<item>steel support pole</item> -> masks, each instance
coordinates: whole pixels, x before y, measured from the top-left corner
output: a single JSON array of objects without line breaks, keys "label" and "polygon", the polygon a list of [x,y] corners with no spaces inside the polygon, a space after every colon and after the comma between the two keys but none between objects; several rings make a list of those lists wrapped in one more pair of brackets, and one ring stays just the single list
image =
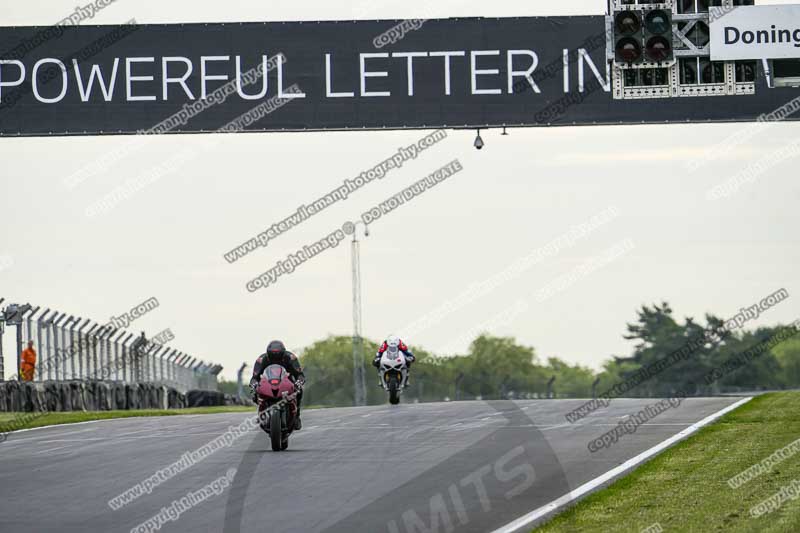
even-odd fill
[{"label": "steel support pole", "polygon": [[156,384],[158,381],[158,356],[157,358],[158,353],[162,348],[154,343],[151,350],[151,361],[152,365],[151,382]]},{"label": "steel support pole", "polygon": [[82,357],[83,351],[84,338],[82,330],[85,328],[89,321],[88,319],[78,326],[77,331],[77,344],[76,348],[77,370],[77,379],[80,380],[83,378],[83,361]]},{"label": "steel support pole", "polygon": [[192,357],[186,364],[187,371],[188,389],[190,390],[199,388],[197,386],[195,371],[194,369],[198,359]]},{"label": "steel support pole", "polygon": [[128,341],[130,337],[123,340],[121,348],[122,350],[122,380],[125,384],[129,382],[129,373],[130,353],[128,345]]},{"label": "steel support pole", "polygon": [[217,365],[212,369],[211,373],[213,377],[213,388],[214,390],[218,390],[219,384],[218,376],[224,368],[222,365]]},{"label": "steel support pole", "polygon": [[183,356],[182,352],[177,351],[176,356],[173,363],[173,367],[175,387],[179,391],[181,388],[181,376],[180,361],[182,360]]},{"label": "steel support pole", "polygon": [[106,369],[105,361],[105,340],[107,332],[107,326],[103,325],[98,329],[96,343],[97,347],[96,354],[96,366],[94,374],[94,379],[99,381],[103,380],[104,373]]},{"label": "steel support pole", "polygon": [[146,345],[146,349],[144,358],[145,362],[145,372],[144,381],[148,383],[152,383],[154,381],[153,376],[153,364],[154,360],[153,355],[153,351],[154,349],[152,345]]},{"label": "steel support pole", "polygon": [[112,343],[112,338],[118,330],[114,327],[110,327],[107,332],[104,339],[105,343],[105,353],[106,357],[105,366],[103,374],[104,381],[105,380],[111,381],[111,375],[114,370],[111,353]]},{"label": "steel support pole", "polygon": [[96,380],[102,380],[102,373],[104,366],[103,360],[104,358],[104,344],[105,326],[101,324],[96,333],[96,337],[95,341],[96,349],[94,353],[95,360],[94,358],[95,367],[93,377]]},{"label": "steel support pole", "polygon": [[165,361],[165,380],[169,387],[172,383],[172,361],[175,354],[175,349],[168,350],[164,357]]},{"label": "steel support pole", "polygon": [[192,360],[193,358],[187,354],[187,357],[183,363],[184,385],[187,391],[192,389],[192,371],[191,373]]},{"label": "steel support pole", "polygon": [[184,389],[183,384],[184,380],[184,376],[182,364],[185,359],[185,354],[179,351],[178,356],[175,361],[176,389],[183,391]]},{"label": "steel support pole", "polygon": [[147,383],[151,382],[151,360],[152,346],[149,346],[145,343],[142,348],[142,376],[141,383]]},{"label": "steel support pole", "polygon": [[83,331],[87,325],[91,324],[91,320],[86,318],[79,331],[79,350],[78,354],[79,372],[79,380],[88,379],[90,374],[89,359],[89,353],[90,335],[96,326],[96,325],[91,326],[86,332]]},{"label": "steel support pole", "polygon": [[23,344],[22,337],[22,327],[21,322],[15,326],[17,349],[17,371],[18,381],[22,381],[21,366],[21,355],[23,350],[22,345]]},{"label": "steel support pole", "polygon": [[169,381],[171,385],[176,388],[176,360],[178,356],[178,349],[173,349],[169,357],[169,363],[168,367]]},{"label": "steel support pole", "polygon": [[127,343],[127,339],[123,339],[120,345],[121,359],[121,379],[122,383],[127,383],[127,370],[126,372],[128,356]]},{"label": "steel support pole", "polygon": [[184,389],[188,391],[191,387],[190,372],[188,366],[191,358],[188,354],[184,359],[181,364],[182,382]]},{"label": "steel support pole", "polygon": [[194,390],[199,389],[198,381],[197,377],[196,368],[197,361],[196,358],[192,358],[187,365],[187,373],[189,380],[189,389]]},{"label": "steel support pole", "polygon": [[240,400],[244,399],[244,395],[243,376],[244,370],[248,367],[247,363],[243,363],[239,370],[237,372],[237,396]]},{"label": "steel support pole", "polygon": [[196,388],[200,390],[205,390],[204,381],[204,373],[203,375],[204,368],[204,364],[200,361],[193,369],[194,374],[195,376]]},{"label": "steel support pole", "polygon": [[138,345],[138,337],[134,339],[134,340],[129,350],[130,374],[130,383],[139,383],[139,361],[140,355]]},{"label": "steel support pole", "polygon": [[100,342],[100,338],[102,334],[103,327],[98,325],[98,329],[91,340],[92,370],[92,373],[89,379],[97,380],[98,375],[100,368],[100,361],[98,355],[98,349]]},{"label": "steel support pole", "polygon": [[[37,326],[37,338],[38,354],[44,354],[43,346],[42,341],[42,325],[45,318],[51,311],[47,308],[39,317],[36,322]],[[43,376],[40,372],[36,372],[34,378],[34,379],[39,381],[43,380]]]},{"label": "steel support pole", "polygon": [[154,371],[154,382],[156,383],[163,384],[164,377],[163,372],[163,352],[165,351],[165,347],[157,344],[155,351],[153,355],[155,364]]},{"label": "steel support pole", "polygon": [[206,390],[206,365],[200,360],[193,370],[194,370],[196,383],[199,390]]},{"label": "steel support pole", "polygon": [[[32,320],[33,316],[37,313],[40,308],[38,305],[37,307],[33,309],[27,317],[27,334],[28,338],[23,340],[26,342],[32,339]],[[34,369],[34,378],[36,375],[36,369]],[[39,358],[41,361],[41,356]]]},{"label": "steel support pole", "polygon": [[48,370],[52,365],[54,372],[55,381],[59,381],[59,372],[60,368],[59,361],[60,355],[59,330],[58,322],[66,315],[62,313],[56,316],[55,320],[51,321],[49,324],[49,330],[52,330],[52,334],[53,344],[48,347],[53,349],[54,354],[45,359],[48,363]]},{"label": "steel support pole", "polygon": [[58,348],[56,351],[56,356],[59,361],[59,366],[61,370],[61,377],[62,381],[67,379],[67,367],[65,354],[66,344],[66,326],[69,322],[70,319],[67,315],[63,322],[59,325],[57,327],[56,335],[59,337],[58,342]]},{"label": "steel support pole", "polygon": [[[47,356],[40,354],[40,358],[43,360],[49,360],[52,346],[52,328],[53,320],[52,318],[45,322],[45,337],[47,349]],[[47,382],[52,380],[54,364],[47,364]],[[55,312],[55,317],[58,317],[58,312]]]},{"label": "steel support pole", "polygon": [[[3,340],[3,336],[5,328],[4,312],[0,307],[0,382],[5,381],[4,361]],[[0,298],[0,306],[5,300],[4,298]]]},{"label": "steel support pole", "polygon": [[130,383],[132,380],[132,356],[129,343],[134,334],[129,333],[122,342],[123,357],[122,362],[122,378],[123,382]]},{"label": "steel support pole", "polygon": [[113,341],[110,341],[113,348],[114,355],[112,364],[111,368],[113,369],[113,381],[118,382],[119,380],[119,367],[120,363],[119,358],[119,342],[126,332],[122,331]]},{"label": "steel support pole", "polygon": [[[362,406],[366,405],[366,392],[365,373],[363,355],[363,340],[361,335],[362,327],[361,286],[360,259],[360,244],[357,237],[357,226],[354,230],[351,246],[353,305],[353,367],[354,389],[354,406]],[[369,234],[367,229],[365,229],[365,235]]]},{"label": "steel support pole", "polygon": [[162,344],[160,347],[161,348],[159,356],[158,361],[160,380],[161,384],[165,386],[168,381],[168,370],[167,359],[170,353],[170,349]]},{"label": "steel support pole", "polygon": [[69,347],[67,348],[68,352],[70,372],[70,380],[75,380],[76,376],[75,357],[75,330],[77,326],[80,322],[80,317],[74,317],[74,318],[69,329]]},{"label": "steel support pole", "polygon": [[147,356],[146,341],[141,345],[137,351],[137,383],[143,383],[147,381],[147,376],[148,372],[147,367],[148,361]]},{"label": "steel support pole", "polygon": [[113,363],[114,373],[114,381],[119,382],[121,373],[121,367],[124,362],[120,358],[120,353],[121,343],[123,339],[128,333],[124,331],[120,331],[119,335],[113,340],[114,352],[114,359]]},{"label": "steel support pole", "polygon": [[134,341],[131,348],[131,383],[141,383],[141,346],[139,341],[140,337],[137,337]]},{"label": "steel support pole", "polygon": [[156,346],[151,344],[148,351],[148,383],[156,383],[156,360],[155,355],[157,350]]},{"label": "steel support pole", "polygon": [[185,366],[189,359],[189,356],[181,352],[182,357],[179,363],[178,370],[179,382],[181,383],[181,387],[186,391],[188,381],[187,372]]},{"label": "steel support pole", "polygon": [[166,380],[170,386],[174,386],[174,369],[175,361],[177,357],[177,349],[171,348],[165,358],[166,362]]}]

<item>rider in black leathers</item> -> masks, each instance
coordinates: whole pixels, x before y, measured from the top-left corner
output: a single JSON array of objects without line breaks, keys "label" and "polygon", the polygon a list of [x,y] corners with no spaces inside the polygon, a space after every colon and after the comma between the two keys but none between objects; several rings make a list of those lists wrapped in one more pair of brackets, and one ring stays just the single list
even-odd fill
[{"label": "rider in black leathers", "polygon": [[277,364],[283,366],[289,374],[292,380],[298,388],[298,392],[296,397],[298,409],[295,426],[295,430],[299,430],[303,427],[300,418],[300,410],[303,392],[302,388],[305,382],[305,376],[299,360],[295,354],[287,350],[283,342],[278,340],[270,342],[266,352],[258,357],[253,368],[253,374],[250,383],[254,403],[257,403],[257,397],[256,390],[265,369],[272,364]]}]

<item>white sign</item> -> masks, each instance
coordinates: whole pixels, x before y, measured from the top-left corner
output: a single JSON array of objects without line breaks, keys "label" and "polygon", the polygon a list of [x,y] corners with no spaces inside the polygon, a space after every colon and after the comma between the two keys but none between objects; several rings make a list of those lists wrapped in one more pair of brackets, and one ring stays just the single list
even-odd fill
[{"label": "white sign", "polygon": [[757,59],[800,58],[800,5],[762,5],[764,6],[710,7],[711,61],[723,61]]}]

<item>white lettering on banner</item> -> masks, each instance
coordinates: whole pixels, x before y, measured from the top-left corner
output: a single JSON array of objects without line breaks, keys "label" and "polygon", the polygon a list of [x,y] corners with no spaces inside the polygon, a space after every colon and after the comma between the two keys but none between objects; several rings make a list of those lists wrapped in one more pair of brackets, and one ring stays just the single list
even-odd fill
[{"label": "white lettering on banner", "polygon": [[208,68],[207,63],[212,62],[222,62],[231,60],[229,56],[201,56],[201,99],[206,100],[208,95],[207,82],[210,81],[228,81],[228,75],[209,75],[207,71]]},{"label": "white lettering on banner", "polygon": [[361,97],[368,97],[391,96],[391,93],[388,91],[368,92],[366,88],[366,82],[368,77],[388,77],[389,73],[386,71],[366,71],[366,59],[372,59],[389,58],[389,53],[362,53],[360,56],[360,70],[361,92]]},{"label": "white lettering on banner", "polygon": [[127,101],[155,101],[156,99],[155,95],[143,96],[133,96],[133,83],[136,82],[153,81],[155,76],[132,76],[132,64],[137,63],[151,63],[155,61],[155,57],[132,57],[130,58],[126,58],[126,69],[127,91]]},{"label": "white lettering on banner", "polygon": [[[287,89],[297,75],[283,61],[276,66],[275,83],[268,79],[268,54],[261,52],[255,64],[262,64],[261,78],[247,84],[259,83],[246,92],[244,80],[245,60],[250,65],[253,60],[243,59],[241,55],[180,55],[140,57],[114,57],[97,63],[81,62],[73,59],[68,67],[57,58],[44,58],[35,63],[0,58],[0,105],[12,101],[15,93],[30,85],[37,100],[45,105],[69,100],[70,93],[82,103],[115,102],[193,102],[213,99],[215,91],[227,81],[236,88],[227,94],[243,101],[267,100],[275,96],[281,99],[306,99],[306,93]],[[532,97],[543,94],[539,84],[554,73],[537,72],[541,63],[539,53],[532,49],[511,49],[507,50],[459,50],[364,52],[349,58],[327,52],[320,60],[325,66],[325,98],[389,98],[401,96],[388,88],[402,86],[403,96],[432,97],[419,94],[421,87],[445,96],[463,95],[500,96],[525,92]],[[601,70],[599,60],[593,60],[584,48],[576,49],[578,60],[574,67],[579,82],[578,91],[585,91],[585,78],[593,76],[606,92],[610,92],[610,74]],[[569,93],[569,50],[564,50],[564,92]],[[323,90],[312,85],[310,91]],[[519,91],[520,84],[530,90]]]},{"label": "white lettering on banner", "polygon": [[[162,86],[163,100],[168,101],[168,83],[175,83],[181,85],[185,93],[190,100],[194,100],[195,98],[192,92],[186,84],[186,80],[192,75],[193,67],[191,60],[185,57],[164,57],[162,60],[163,82]],[[186,69],[182,77],[170,77],[168,74],[168,62],[180,62],[185,63]],[[237,68],[239,65],[237,56]]]},{"label": "white lettering on banner", "polygon": [[451,57],[466,57],[466,51],[444,51],[436,52],[430,52],[430,57],[444,57],[445,94],[449,97],[451,94]]},{"label": "white lettering on banner", "polygon": [[429,53],[425,52],[404,52],[400,53],[393,53],[392,56],[395,57],[407,57],[408,92],[408,96],[414,96],[414,76],[413,61],[415,57],[427,57]]},{"label": "white lettering on banner", "polygon": [[[33,86],[33,92],[36,99],[43,103],[57,103],[64,99],[67,93],[68,88],[67,71],[65,64],[58,59],[50,58],[45,58],[36,62],[33,68],[32,74]],[[41,95],[39,91],[39,81],[38,72],[40,67],[48,63],[57,65],[61,71],[62,83],[61,91],[55,98],[46,98]]]},{"label": "white lettering on banner", "polygon": [[710,7],[711,33],[710,49],[712,61],[800,58],[800,5],[766,5],[762,6],[740,6],[733,9],[718,7]]},{"label": "white lettering on banner", "polygon": [[478,76],[499,75],[500,71],[499,69],[478,69],[477,64],[477,58],[481,56],[500,56],[500,50],[493,50],[491,51],[472,51],[471,55],[472,91],[473,95],[479,94],[492,95],[502,94],[501,89],[478,89]]},{"label": "white lettering on banner", "polygon": [[[0,101],[2,101],[2,93],[3,87],[14,87],[22,85],[26,76],[26,67],[20,60],[0,60]],[[18,70],[19,75],[15,81],[4,81],[3,75],[4,69],[1,67],[4,65],[14,65]]]}]

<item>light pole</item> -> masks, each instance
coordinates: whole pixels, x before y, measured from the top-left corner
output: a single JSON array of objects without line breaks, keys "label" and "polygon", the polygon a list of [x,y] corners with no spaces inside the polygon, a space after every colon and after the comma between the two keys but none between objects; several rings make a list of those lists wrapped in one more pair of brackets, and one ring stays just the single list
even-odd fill
[{"label": "light pole", "polygon": [[[4,312],[0,309],[0,382],[5,381],[4,370],[4,365],[3,342],[3,337],[5,326],[5,316]],[[4,298],[0,298],[0,305],[6,300]]]},{"label": "light pole", "polygon": [[366,224],[360,221],[353,224],[352,229],[351,257],[352,261],[353,303],[353,344],[354,406],[366,406],[366,389],[363,353],[362,322],[361,289],[360,258],[360,243],[358,239],[358,225],[363,225],[365,238],[369,236],[369,230]]}]

